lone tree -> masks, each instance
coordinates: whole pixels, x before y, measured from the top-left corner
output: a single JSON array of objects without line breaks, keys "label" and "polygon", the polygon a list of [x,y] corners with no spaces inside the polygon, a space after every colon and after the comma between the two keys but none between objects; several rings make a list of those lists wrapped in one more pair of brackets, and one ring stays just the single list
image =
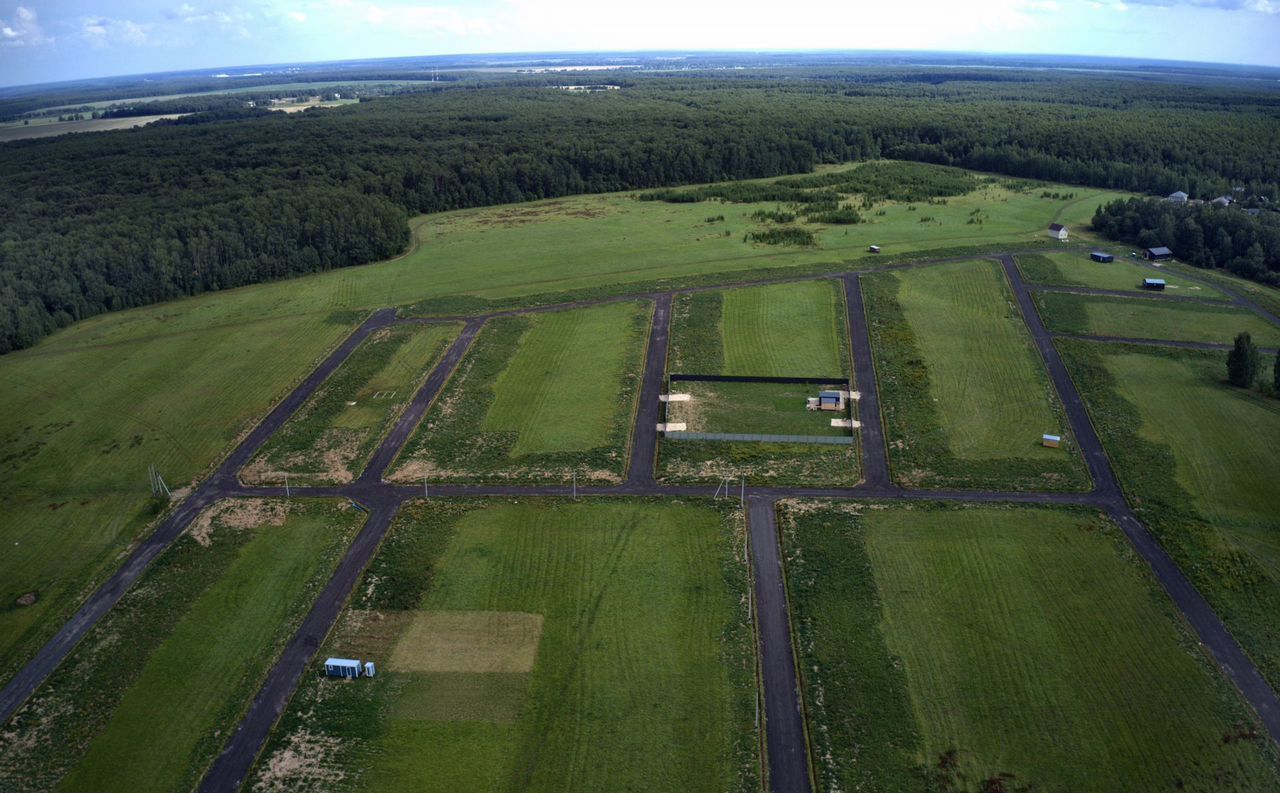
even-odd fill
[{"label": "lone tree", "polygon": [[1248,332],[1241,332],[1235,337],[1233,349],[1228,354],[1227,362],[1228,380],[1237,387],[1248,388],[1252,386],[1257,377],[1259,365],[1259,353]]}]

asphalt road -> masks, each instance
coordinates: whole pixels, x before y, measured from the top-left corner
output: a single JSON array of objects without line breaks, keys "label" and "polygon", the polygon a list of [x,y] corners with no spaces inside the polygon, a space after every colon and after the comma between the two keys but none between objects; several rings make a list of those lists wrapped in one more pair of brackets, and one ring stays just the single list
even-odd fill
[{"label": "asphalt road", "polygon": [[[859,392],[864,480],[852,488],[751,487],[747,493],[765,706],[766,744],[772,791],[806,793],[811,789],[801,694],[796,673],[774,507],[779,498],[843,498],[1081,504],[1108,511],[1152,569],[1155,576],[1218,665],[1257,712],[1273,740],[1280,742],[1280,705],[1275,694],[1202,597],[1127,506],[1117,480],[1078,393],[1035,308],[1032,293],[1009,255],[999,257],[1024,318],[1060,398],[1095,485],[1091,493],[1052,493],[946,490],[905,490],[893,484],[888,469],[875,373],[857,273],[840,274],[846,291],[852,358]],[[626,481],[617,487],[577,489],[581,497],[622,496],[711,497],[714,488],[658,486],[653,477],[659,402],[664,376],[672,294],[704,290],[700,287],[496,312],[461,319],[466,325],[373,456],[363,476],[348,486],[291,489],[295,496],[342,497],[358,501],[371,515],[272,670],[201,785],[204,791],[238,790],[301,678],[337,618],[353,586],[378,547],[402,502],[422,496],[420,488],[382,483],[381,478],[469,348],[484,321],[493,316],[530,313],[642,298],[656,300]],[[392,322],[438,322],[448,318],[397,320],[390,309],[374,313],[232,451],[212,475],[143,541],[117,570],[0,693],[0,723],[6,722],[84,636],[203,508],[224,497],[285,496],[283,488],[244,486],[235,473],[367,336]],[[440,485],[431,487],[431,496],[568,496],[569,486]],[[1234,292],[1209,284],[1278,325],[1280,319]],[[879,270],[897,270],[972,259],[967,257],[892,265]],[[1195,349],[1206,348],[1195,343],[1101,338],[1105,341],[1170,344]],[[832,278],[826,273],[792,280]]]}]

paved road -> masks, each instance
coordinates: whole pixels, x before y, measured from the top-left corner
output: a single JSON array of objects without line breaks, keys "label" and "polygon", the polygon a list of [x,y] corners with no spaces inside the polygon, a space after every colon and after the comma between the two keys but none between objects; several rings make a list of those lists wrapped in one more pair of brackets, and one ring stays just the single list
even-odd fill
[{"label": "paved road", "polygon": [[758,629],[761,675],[764,692],[766,743],[770,789],[776,793],[809,793],[811,786],[804,718],[792,642],[787,599],[773,499],[754,495],[748,499],[748,524],[750,532],[756,599],[755,610]]},{"label": "paved road", "polygon": [[878,396],[878,388],[859,276],[855,274],[848,274],[843,277],[847,308],[849,337],[851,343],[855,380],[859,392],[858,413],[862,454],[863,481],[867,486],[885,488],[891,485]]},{"label": "paved road", "polygon": [[[889,477],[873,362],[857,273],[819,274],[784,281],[841,277],[846,291],[852,356],[861,399],[864,481],[854,488],[750,488],[748,510],[755,576],[771,787],[776,791],[809,791],[811,783],[774,512],[778,498],[849,498],[1083,504],[1106,510],[1119,524],[1215,660],[1258,713],[1273,739],[1280,743],[1280,707],[1275,694],[1200,595],[1131,512],[1079,396],[1011,256],[1000,259],[1028,327],[1062,401],[1095,485],[1091,493],[1041,493],[946,490],[902,490]],[[292,489],[295,496],[351,497],[371,511],[370,518],[275,666],[201,787],[207,791],[235,791],[250,769],[278,717],[403,502],[421,495],[418,487],[384,484],[380,479],[468,349],[486,318],[646,298],[656,302],[626,482],[616,487],[578,489],[579,496],[712,496],[714,488],[659,486],[652,477],[659,400],[663,380],[672,295],[705,289],[701,287],[510,310],[457,319],[467,324],[383,442],[360,479],[347,486]],[[369,333],[395,322],[440,322],[451,318],[396,320],[391,309],[372,315],[248,435],[215,471],[129,558],[0,694],[0,722],[6,721],[115,602],[204,507],[223,497],[282,496],[283,488],[245,487],[235,474]],[[570,487],[433,485],[432,496],[567,496]],[[888,265],[878,270],[907,269],[975,258],[963,257]],[[1279,319],[1237,294],[1209,283],[1278,325]],[[1166,343],[1103,337],[1102,342]],[[1206,348],[1191,342],[1166,342],[1178,347]],[[741,283],[777,283],[777,279]]]},{"label": "paved road", "polygon": [[657,432],[656,425],[659,419],[661,403],[659,397],[662,393],[665,378],[672,296],[667,294],[656,297],[639,396],[639,401],[631,444],[631,450],[627,473],[627,482],[642,486],[654,485],[654,473]]},{"label": "paved road", "polygon": [[124,564],[93,593],[79,609],[14,677],[0,692],[0,725],[7,721],[88,632],[204,508],[221,498],[224,490],[237,487],[236,472],[248,462],[261,446],[366,337],[394,320],[394,310],[383,310],[372,315],[337,348],[258,425],[224,460],[210,477],[178,506],[145,540],[134,549]]}]

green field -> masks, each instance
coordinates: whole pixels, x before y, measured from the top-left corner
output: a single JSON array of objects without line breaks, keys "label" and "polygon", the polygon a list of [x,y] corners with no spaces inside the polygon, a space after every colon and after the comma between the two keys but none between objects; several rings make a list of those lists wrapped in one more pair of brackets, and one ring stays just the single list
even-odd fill
[{"label": "green field", "polygon": [[[0,357],[0,496],[0,543],[7,551],[0,558],[0,681],[6,680],[90,592],[92,586],[116,568],[124,551],[155,521],[146,468],[153,463],[175,490],[203,474],[349,331],[359,315],[322,313],[244,323],[233,320],[216,322],[197,332],[167,332],[165,322],[134,326],[133,337],[100,344],[65,344],[61,335],[36,348]],[[22,596],[34,596],[34,605],[18,605]]]},{"label": "green field", "polygon": [[757,791],[760,785],[755,714],[755,655],[745,596],[750,583],[742,551],[742,514],[692,503],[594,500],[589,503],[428,501],[409,506],[401,515],[321,655],[377,659],[378,677],[349,683],[326,681],[314,666],[291,704],[250,783],[251,790],[482,791]]},{"label": "green field", "polygon": [[141,580],[91,632],[0,736],[0,789],[15,791],[166,791],[193,788],[244,711],[280,650],[295,630],[360,524],[360,514],[332,503],[247,500],[217,504],[145,573]]},{"label": "green field", "polygon": [[919,791],[984,790],[1055,792],[1200,790],[1247,791],[1275,789],[1280,782],[1275,747],[1200,650],[1112,523],[1082,510],[999,507],[819,507],[809,504],[784,512],[784,542],[819,789]]},{"label": "green field", "polygon": [[[893,475],[901,484],[912,486],[1079,488],[1085,484],[1079,460],[1073,451],[1064,414],[998,264],[982,261],[940,265],[907,272],[870,275],[863,279]],[[1040,444],[1044,432],[1064,436],[1066,448],[1048,449]]]},{"label": "green field", "polygon": [[[519,301],[575,289],[617,292],[661,283],[746,277],[776,268],[834,270],[889,261],[862,255],[858,235],[888,229],[886,223],[825,231],[833,247],[801,250],[750,246],[740,241],[750,214],[766,205],[670,205],[610,194],[452,212],[413,219],[414,247],[405,255],[379,264],[335,270],[280,282],[211,293],[86,319],[54,334],[35,347],[0,357],[0,509],[0,545],[11,550],[0,561],[0,684],[10,676],[116,565],[119,554],[147,531],[156,517],[148,505],[147,465],[155,464],[171,485],[186,484],[203,473],[372,309],[423,301],[477,307],[496,300]],[[937,209],[962,214],[961,203],[986,206],[994,220],[980,228],[963,222],[914,225],[902,207],[903,252],[980,245],[995,250],[1038,240],[1038,231],[1052,216],[1079,226],[1109,193],[1084,193],[1072,200],[1042,200],[1034,187],[1015,193],[995,183]],[[722,213],[737,221],[707,224],[707,216]]]},{"label": "green field", "polygon": [[[848,419],[849,412],[808,411],[806,399],[817,395],[822,386],[817,385],[766,383],[711,382],[676,382],[675,389],[691,396],[689,401],[667,403],[666,421],[685,423],[688,431],[700,432],[797,435],[851,435],[850,428],[831,427],[831,419]],[[832,384],[831,389],[848,390],[848,382]]]},{"label": "green field", "polygon": [[[673,307],[668,366],[671,373],[780,377],[833,376],[833,387],[847,388],[851,369],[845,304],[841,283],[821,280],[678,295]],[[663,440],[659,455],[658,476],[669,482],[715,482],[725,476],[746,477],[749,482],[812,484],[855,484],[859,476],[856,448],[778,443]],[[689,431],[761,434],[848,435],[850,430],[830,427],[830,418],[850,415],[806,411],[805,398],[816,395],[820,386],[764,383],[679,382],[672,383],[671,391],[691,394],[692,401],[667,403],[666,420],[686,423]]]},{"label": "green field", "polygon": [[1050,330],[1062,333],[1217,343],[1231,343],[1236,334],[1243,331],[1249,331],[1257,345],[1272,347],[1280,346],[1280,329],[1246,309],[1179,302],[1090,296],[1058,293],[1038,293],[1036,297],[1043,319]]},{"label": "green field", "polygon": [[1280,494],[1274,484],[1280,453],[1274,440],[1280,436],[1280,401],[1225,385],[1225,354],[1063,341],[1058,342],[1124,488],[1139,515],[1208,600],[1273,685],[1280,685],[1280,627],[1274,617],[1280,610]]},{"label": "green field", "polygon": [[1109,249],[1116,259],[1110,263],[1101,263],[1091,260],[1087,251],[1080,249],[1066,252],[1020,255],[1017,260],[1025,280],[1029,283],[1051,285],[1074,286],[1113,290],[1144,291],[1141,285],[1144,278],[1163,278],[1167,283],[1165,295],[1186,296],[1226,300],[1227,296],[1215,289],[1165,270],[1157,271],[1131,258],[1123,249]]},{"label": "green field", "polygon": [[494,319],[482,330],[474,346],[409,443],[389,477],[396,481],[422,481],[424,476],[439,479],[487,479],[569,480],[574,473],[583,480],[618,481],[622,477],[652,309],[648,302],[623,302],[582,309]]},{"label": "green field", "polygon": [[415,395],[416,391],[459,329],[457,325],[399,326],[381,330],[361,344],[332,376],[316,392],[266,443],[261,451],[239,475],[248,484],[279,485],[287,474],[294,484],[346,484],[360,475],[377,445]]}]

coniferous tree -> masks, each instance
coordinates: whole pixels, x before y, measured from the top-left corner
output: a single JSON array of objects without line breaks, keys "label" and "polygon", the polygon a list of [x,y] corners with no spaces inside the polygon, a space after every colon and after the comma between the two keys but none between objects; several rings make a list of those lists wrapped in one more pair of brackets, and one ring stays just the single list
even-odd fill
[{"label": "coniferous tree", "polygon": [[1235,337],[1233,349],[1229,352],[1227,360],[1228,380],[1235,386],[1245,388],[1251,387],[1256,379],[1258,368],[1258,352],[1248,332],[1241,332]]}]

